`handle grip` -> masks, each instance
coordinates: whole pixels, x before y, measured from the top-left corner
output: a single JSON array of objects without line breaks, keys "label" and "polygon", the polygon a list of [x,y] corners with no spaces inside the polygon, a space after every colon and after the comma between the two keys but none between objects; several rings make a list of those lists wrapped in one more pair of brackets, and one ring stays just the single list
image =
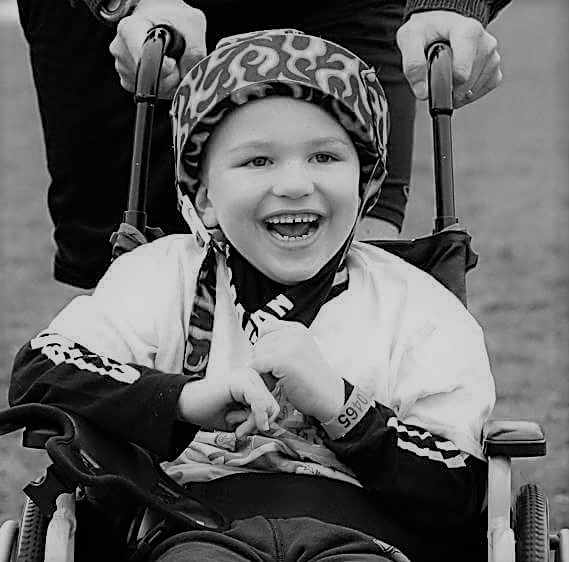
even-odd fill
[{"label": "handle grip", "polygon": [[181,57],[185,49],[185,41],[182,35],[176,30],[170,26],[164,25],[159,25],[150,29],[143,44],[141,54],[139,65],[137,70],[136,81],[135,98],[136,102],[146,101],[151,103],[155,102],[158,96],[159,80],[161,70],[164,56],[170,56],[177,60]]},{"label": "handle grip", "polygon": [[426,54],[428,65],[429,110],[432,117],[437,114],[452,114],[453,110],[453,91],[452,68],[452,51],[450,45],[446,42],[439,41],[434,43],[428,47]]},{"label": "handle grip", "polygon": [[177,61],[182,57],[186,48],[186,43],[182,34],[175,28],[169,25],[163,24],[151,28],[148,33],[156,33],[164,35],[164,43],[165,47],[164,51],[164,55],[173,58]]},{"label": "handle grip", "polygon": [[146,227],[146,195],[148,187],[148,171],[153,123],[154,109],[158,99],[160,75],[164,57],[169,56],[177,60],[181,57],[185,49],[185,41],[182,35],[173,27],[166,25],[159,25],[150,29],[143,44],[139,64],[137,69],[135,93],[136,110],[133,151],[131,163],[131,168],[128,203],[127,209],[124,214],[123,222],[135,227],[144,235]]},{"label": "handle grip", "polygon": [[428,63],[428,78],[429,110],[432,120],[435,191],[435,208],[434,233],[438,232],[458,222],[455,209],[451,118],[453,111],[452,53],[449,43],[444,42],[435,42],[426,49],[426,55]]}]

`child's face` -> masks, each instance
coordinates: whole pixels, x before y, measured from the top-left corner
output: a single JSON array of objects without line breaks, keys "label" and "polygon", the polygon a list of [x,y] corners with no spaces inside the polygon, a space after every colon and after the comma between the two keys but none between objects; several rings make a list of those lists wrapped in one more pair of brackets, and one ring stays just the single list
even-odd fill
[{"label": "child's face", "polygon": [[333,117],[314,104],[289,98],[273,97],[251,102],[233,112],[219,125],[210,139],[202,173],[202,184],[197,195],[196,204],[207,227],[219,225],[227,238],[248,261],[267,276],[280,283],[292,284],[311,278],[331,259],[345,241],[355,223],[358,208],[359,162],[356,151],[347,133]]}]

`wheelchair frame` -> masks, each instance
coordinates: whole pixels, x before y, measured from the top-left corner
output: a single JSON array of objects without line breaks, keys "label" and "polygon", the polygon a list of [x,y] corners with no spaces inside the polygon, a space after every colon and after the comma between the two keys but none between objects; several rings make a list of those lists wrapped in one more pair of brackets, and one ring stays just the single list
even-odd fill
[{"label": "wheelchair frame", "polygon": [[[485,425],[483,440],[484,452],[488,459],[488,499],[487,514],[488,562],[548,562],[553,551],[555,562],[569,562],[569,528],[549,534],[547,499],[538,485],[530,484],[523,486],[512,504],[511,462],[513,458],[544,456],[546,452],[546,441],[542,430],[536,423],[520,421],[490,421]],[[182,39],[170,28],[159,27],[149,31],[137,77],[137,112],[128,209],[124,215],[124,222],[144,233],[146,228],[145,199],[147,178],[146,171],[152,126],[153,105],[156,101],[158,79],[163,57],[170,45],[178,53],[184,50]],[[436,211],[434,234],[451,232],[459,226],[455,215],[451,119],[453,111],[452,96],[451,54],[449,45],[437,42],[428,49],[429,71],[429,109],[433,124]],[[52,499],[55,507],[45,533],[45,551],[41,552],[44,540],[37,540],[37,529],[47,522],[39,507],[30,498],[26,499],[22,521],[7,520],[0,528],[0,562],[29,561],[43,559],[47,562],[70,562],[74,560],[76,527],[75,502],[77,491],[67,490]],[[27,426],[24,435],[24,446],[42,448],[55,434]],[[153,530],[145,518],[138,532],[139,537]],[[397,244],[375,243],[397,253]],[[475,256],[465,260],[465,271],[476,263]],[[0,425],[0,435],[12,431],[14,427]],[[462,294],[464,287],[459,285],[457,292]],[[42,481],[27,487],[41,486]],[[425,239],[416,239],[411,244]]]}]

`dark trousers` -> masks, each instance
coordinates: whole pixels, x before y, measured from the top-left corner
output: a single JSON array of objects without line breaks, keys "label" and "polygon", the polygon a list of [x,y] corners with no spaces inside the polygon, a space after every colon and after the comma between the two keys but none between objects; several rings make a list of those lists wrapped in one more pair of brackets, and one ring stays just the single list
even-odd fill
[{"label": "dark trousers", "polygon": [[[57,280],[83,288],[93,287],[109,265],[111,248],[109,238],[121,221],[127,202],[135,108],[132,95],[121,88],[108,47],[115,34],[114,29],[97,21],[80,0],[72,7],[69,0],[18,0],[21,24],[30,48],[30,58],[43,128],[49,174],[48,205],[53,224],[57,250],[54,263],[54,275]],[[348,2],[341,0],[269,3],[258,0],[242,0],[236,13],[236,3],[228,0],[209,0],[201,6],[198,0],[190,3],[205,10],[208,23],[208,50],[223,36],[257,29],[291,27],[335,41],[349,48],[378,69],[390,104],[392,126],[389,142],[389,174],[379,202],[371,214],[400,226],[404,216],[410,172],[415,101],[400,68],[400,59],[395,42],[395,32],[402,19],[402,2],[367,0]],[[162,102],[155,111],[154,132],[149,168],[150,184],[147,200],[148,225],[161,227],[166,233],[187,231],[186,227],[178,212],[174,185],[171,129],[168,116],[169,102]]]},{"label": "dark trousers", "polygon": [[192,531],[179,534],[165,541],[154,554],[151,560],[162,562],[308,562],[378,562],[399,561],[403,562],[407,559],[386,545],[360,532],[305,517],[286,519],[266,519],[261,516],[235,522],[228,531],[221,533],[209,531]]}]

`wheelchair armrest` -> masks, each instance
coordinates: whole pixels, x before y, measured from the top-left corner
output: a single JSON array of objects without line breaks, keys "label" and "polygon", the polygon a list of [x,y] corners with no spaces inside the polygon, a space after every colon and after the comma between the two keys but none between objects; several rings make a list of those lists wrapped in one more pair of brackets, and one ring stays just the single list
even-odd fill
[{"label": "wheelchair armrest", "polygon": [[223,516],[191,497],[187,490],[169,477],[150,453],[138,445],[125,441],[80,417],[51,406],[36,404],[27,404],[0,411],[0,435],[25,428],[24,446],[45,449],[53,464],[46,469],[46,475],[41,481],[28,483],[24,491],[40,508],[46,516],[51,516],[55,507],[55,501],[59,493],[73,491],[77,486],[89,491],[90,498],[112,499],[122,503],[121,497],[129,499],[139,506],[152,508],[164,517],[181,528],[197,528],[224,529],[229,525]]},{"label": "wheelchair armrest", "polygon": [[22,446],[26,448],[39,449],[45,449],[45,444],[51,437],[55,437],[59,434],[57,430],[45,427],[35,427],[29,426],[24,429],[22,436]]},{"label": "wheelchair armrest", "polygon": [[484,426],[483,435],[483,451],[486,457],[502,456],[512,457],[533,457],[544,456],[546,453],[546,440],[542,429],[536,422],[523,421],[501,420],[494,420],[489,422]]}]

